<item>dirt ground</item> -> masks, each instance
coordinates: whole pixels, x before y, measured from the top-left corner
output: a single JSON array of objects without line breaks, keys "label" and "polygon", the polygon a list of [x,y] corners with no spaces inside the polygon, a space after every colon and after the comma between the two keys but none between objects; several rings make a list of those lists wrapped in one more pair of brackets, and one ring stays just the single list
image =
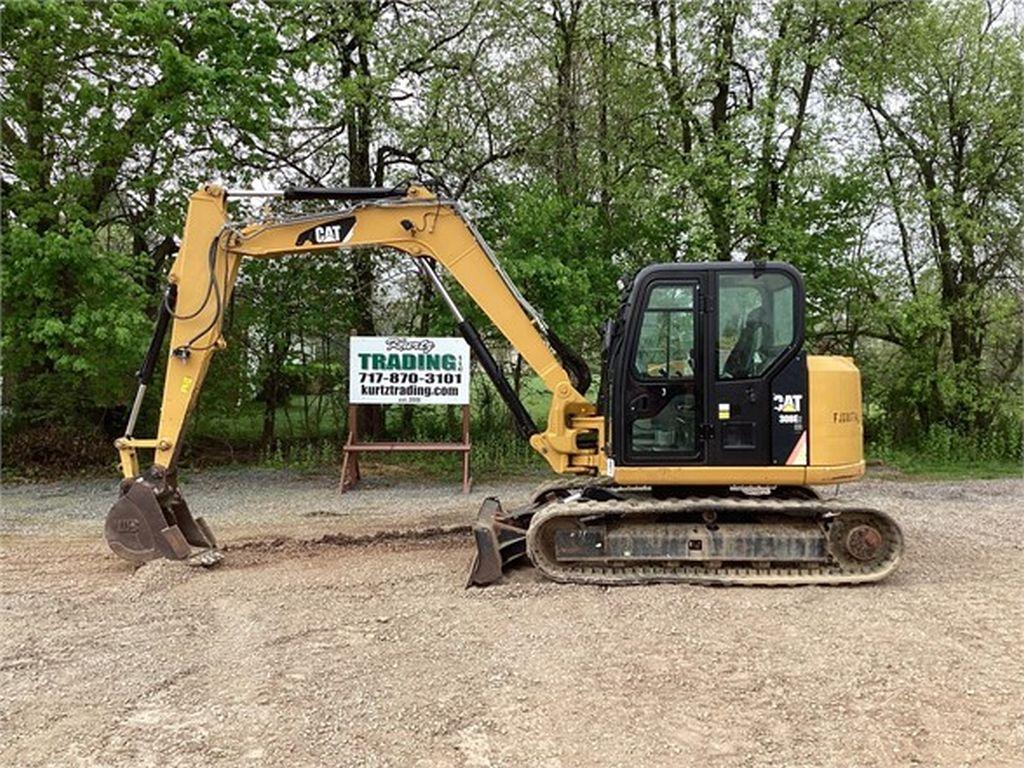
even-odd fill
[{"label": "dirt ground", "polygon": [[546,582],[527,569],[488,590],[463,590],[472,545],[465,533],[361,545],[315,543],[322,535],[466,525],[486,494],[521,503],[540,478],[479,487],[465,498],[450,485],[397,477],[339,497],[332,479],[272,471],[218,471],[186,477],[185,494],[228,546],[226,562],[211,571],[158,562],[135,571],[105,550],[101,523],[116,491],[112,480],[12,486],[3,490],[0,548],[0,764],[15,766],[787,766],[1022,766],[1024,753],[1024,482],[914,483],[875,479],[843,491],[892,512],[903,526],[909,547],[901,570],[882,584],[847,588],[568,587]]}]

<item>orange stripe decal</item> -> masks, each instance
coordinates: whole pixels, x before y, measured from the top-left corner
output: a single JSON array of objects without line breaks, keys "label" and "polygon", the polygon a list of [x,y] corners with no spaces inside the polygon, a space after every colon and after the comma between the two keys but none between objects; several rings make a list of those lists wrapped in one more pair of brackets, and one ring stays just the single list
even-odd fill
[{"label": "orange stripe decal", "polygon": [[785,465],[807,465],[807,432],[804,430],[786,461]]}]

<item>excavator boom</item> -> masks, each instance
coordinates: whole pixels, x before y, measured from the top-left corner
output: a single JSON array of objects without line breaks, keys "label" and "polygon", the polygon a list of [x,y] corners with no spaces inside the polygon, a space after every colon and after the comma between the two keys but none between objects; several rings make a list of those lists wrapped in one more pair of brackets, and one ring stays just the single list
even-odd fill
[{"label": "excavator boom", "polygon": [[[242,260],[353,249],[360,247],[389,247],[408,254],[449,304],[463,336],[507,403],[521,432],[558,473],[594,473],[604,422],[594,417],[596,409],[575,386],[587,387],[589,373],[576,371],[575,382],[551,348],[565,349],[507,277],[481,236],[455,203],[416,185],[403,189],[290,189],[279,193],[286,200],[341,200],[348,204],[340,209],[301,216],[235,223],[228,216],[229,191],[207,184],[191,196],[181,247],[169,275],[169,285],[160,308],[153,339],[139,375],[139,388],[124,437],[116,441],[124,480],[121,498],[107,517],[106,539],[117,554],[141,562],[158,556],[209,559],[217,546],[202,518],[194,520],[177,487],[177,468],[187,416],[194,408],[214,354],[227,346],[221,328]],[[546,429],[538,429],[506,380],[473,325],[463,317],[445,289],[435,265],[445,267],[554,394]],[[134,437],[136,420],[168,328],[171,336],[157,436],[150,438]],[[139,451],[153,450],[152,466],[140,472]],[[577,441],[586,431],[591,433],[583,448]]]}]

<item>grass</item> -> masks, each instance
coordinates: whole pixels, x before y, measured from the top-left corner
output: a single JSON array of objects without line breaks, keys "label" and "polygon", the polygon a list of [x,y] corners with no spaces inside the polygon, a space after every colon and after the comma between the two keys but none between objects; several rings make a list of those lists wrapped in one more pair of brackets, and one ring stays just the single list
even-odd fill
[{"label": "grass", "polygon": [[[471,472],[478,478],[494,478],[541,474],[547,471],[547,464],[529,445],[510,434],[493,433],[492,437],[484,436],[472,437]],[[387,473],[410,474],[433,479],[461,477],[462,456],[455,452],[403,452],[386,454],[366,453],[360,455],[359,462],[365,468],[376,468]],[[337,471],[342,460],[341,442],[322,439],[289,444],[279,441],[257,462],[261,465],[317,473],[327,470]]]},{"label": "grass", "polygon": [[[203,464],[215,463],[258,464],[313,472],[334,471],[340,465],[345,407],[338,395],[326,395],[335,398],[333,402],[324,401],[319,422],[306,431],[302,397],[296,397],[276,412],[276,440],[269,450],[261,452],[257,448],[262,427],[262,407],[255,402],[233,413],[199,415],[191,436],[201,447],[194,456]],[[955,480],[1024,477],[1021,463],[1007,458],[991,458],[999,452],[990,446],[983,452],[968,451],[951,439],[930,442],[918,449],[868,445],[867,452],[870,463],[886,468],[874,474],[895,474],[900,477],[924,480]],[[471,404],[472,470],[479,479],[549,473],[547,463],[511,431],[507,414],[494,391],[478,377],[474,380]],[[456,477],[461,473],[461,457],[454,453],[399,453],[385,455],[363,454],[361,464],[388,472],[409,473],[437,479]],[[412,441],[455,441],[458,436],[458,427],[451,431],[443,406],[415,408]],[[551,396],[536,375],[524,376],[520,397],[538,425],[544,427]],[[401,439],[401,407],[389,407],[385,440]],[[314,413],[318,402],[312,396],[309,404]],[[218,445],[227,447],[222,457]]]},{"label": "grass", "polygon": [[1007,459],[991,459],[963,458],[958,460],[953,458],[932,456],[921,452],[896,449],[891,449],[876,456],[869,450],[869,463],[875,464],[879,462],[884,466],[898,470],[900,476],[921,480],[959,480],[1017,478],[1024,478],[1024,470],[1020,462]]},{"label": "grass", "polygon": [[[319,402],[316,396],[309,397],[309,409],[313,414],[321,404],[319,422],[307,425],[302,396],[294,397],[275,413],[275,440],[268,450],[258,449],[263,417],[261,404],[253,402],[231,413],[200,412],[190,431],[190,441],[197,449],[192,453],[187,447],[183,462],[193,464],[255,464],[313,472],[335,469],[340,465],[344,439],[345,404],[336,396],[325,395],[335,400]],[[479,380],[474,381],[471,409],[472,472],[479,478],[541,474],[547,471],[547,463],[511,431],[508,415],[495,392]],[[402,407],[392,406],[387,411],[384,442],[407,439],[414,442],[458,441],[460,417],[457,409],[454,414],[454,429],[444,406],[415,407],[412,435],[402,435]],[[384,468],[388,471],[407,472],[438,479],[461,475],[461,456],[456,453],[395,453],[391,454],[364,454],[359,458],[363,466]],[[545,425],[550,396],[537,377],[523,377],[522,400],[538,425]]]}]

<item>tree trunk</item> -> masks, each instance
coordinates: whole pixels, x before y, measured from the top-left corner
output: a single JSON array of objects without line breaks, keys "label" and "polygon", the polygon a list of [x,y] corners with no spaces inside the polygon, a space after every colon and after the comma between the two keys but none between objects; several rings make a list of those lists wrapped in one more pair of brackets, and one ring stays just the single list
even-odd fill
[{"label": "tree trunk", "polygon": [[576,60],[576,49],[578,38],[579,0],[567,0],[566,7],[560,2],[555,2],[552,16],[555,24],[557,44],[555,56],[556,94],[556,111],[558,148],[554,169],[557,186],[562,195],[572,195],[577,191],[579,182],[578,145],[579,141]]},{"label": "tree trunk", "polygon": [[265,450],[272,446],[276,431],[276,411],[279,404],[279,382],[276,373],[270,373],[264,381],[261,393],[264,405],[263,420],[260,442],[261,448]]},{"label": "tree trunk", "polygon": [[[358,0],[353,7],[359,23],[352,34],[354,38],[348,52],[349,58],[343,68],[348,77],[356,80],[356,95],[346,104],[346,126],[349,166],[348,182],[350,186],[371,186],[371,140],[372,132],[371,91],[369,50],[373,24],[372,11],[368,3]],[[376,335],[373,313],[373,300],[376,276],[373,251],[369,249],[355,249],[349,253],[352,265],[350,297],[353,307],[355,329],[358,335],[372,336]],[[358,436],[380,439],[384,430],[384,410],[378,405],[364,405],[359,408]]]},{"label": "tree trunk", "polygon": [[262,449],[267,450],[272,444],[275,433],[276,411],[276,403],[274,399],[267,397],[264,401],[264,409],[262,429],[260,440],[260,445]]},{"label": "tree trunk", "polygon": [[[51,173],[46,144],[46,123],[44,115],[45,103],[44,93],[45,83],[41,75],[32,78],[26,90],[25,106],[26,110],[25,141],[25,152],[34,166],[34,173],[30,174],[36,188],[32,190],[39,199],[45,199],[50,189],[50,177]],[[38,216],[35,227],[36,232],[41,236],[46,234],[55,223],[53,216],[54,210],[46,199],[46,206],[37,206],[40,210],[46,212]]]},{"label": "tree trunk", "polygon": [[714,93],[711,104],[710,122],[713,141],[711,156],[715,162],[704,175],[705,201],[713,234],[716,260],[728,261],[732,258],[733,216],[732,152],[729,145],[730,135],[728,107],[731,83],[731,69],[733,57],[736,10],[732,3],[726,3],[720,10],[714,56]]},{"label": "tree trunk", "polygon": [[611,197],[610,184],[611,178],[609,148],[608,105],[608,69],[612,44],[607,29],[605,2],[602,0],[600,7],[600,42],[598,102],[598,135],[599,197],[606,244],[605,252],[608,252],[607,241],[611,226]]}]

